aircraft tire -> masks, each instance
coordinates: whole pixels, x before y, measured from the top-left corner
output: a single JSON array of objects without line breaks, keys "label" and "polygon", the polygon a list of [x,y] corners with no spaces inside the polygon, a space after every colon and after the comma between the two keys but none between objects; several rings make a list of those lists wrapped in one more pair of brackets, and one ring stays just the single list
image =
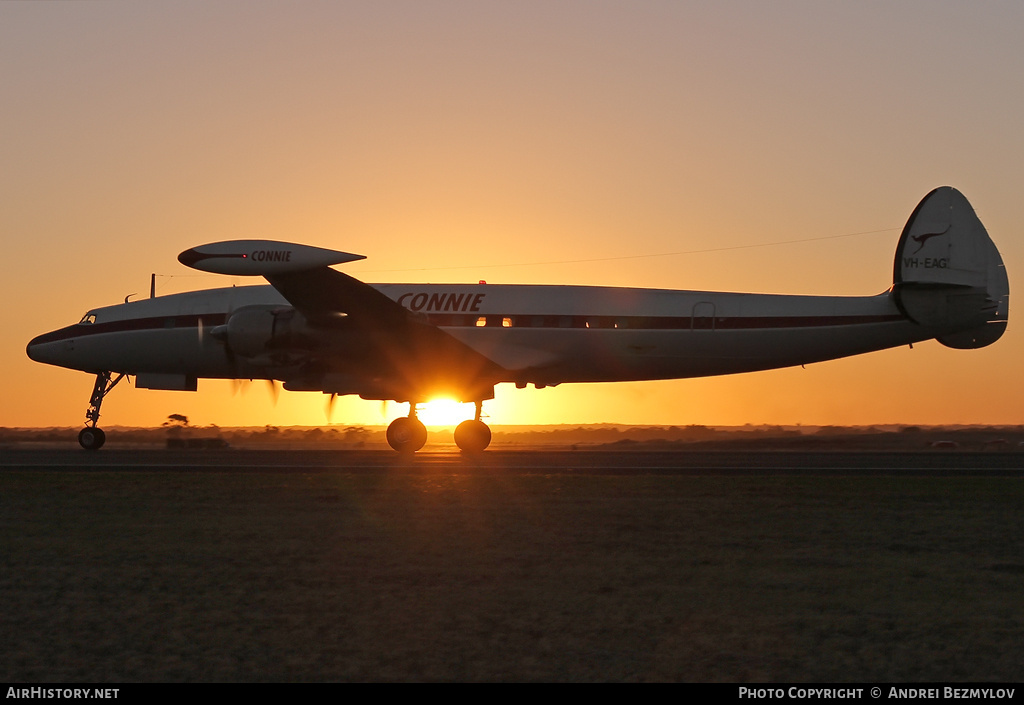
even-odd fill
[{"label": "aircraft tire", "polygon": [[81,430],[78,437],[78,441],[83,448],[87,450],[97,450],[103,446],[105,442],[105,434],[102,429],[95,427],[86,427]]},{"label": "aircraft tire", "polygon": [[459,424],[454,433],[454,439],[456,444],[462,451],[471,453],[480,452],[487,448],[492,438],[491,430],[484,422],[477,420],[466,420]]},{"label": "aircraft tire", "polygon": [[387,441],[392,448],[401,453],[413,453],[421,449],[426,442],[427,432],[423,423],[416,418],[410,417],[399,417],[389,425],[386,433]]}]

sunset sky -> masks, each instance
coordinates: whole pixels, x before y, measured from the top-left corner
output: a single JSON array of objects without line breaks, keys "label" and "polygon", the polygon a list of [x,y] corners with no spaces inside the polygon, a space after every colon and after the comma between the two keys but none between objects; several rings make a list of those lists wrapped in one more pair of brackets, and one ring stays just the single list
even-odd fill
[{"label": "sunset sky", "polygon": [[[1014,289],[1024,265],[1024,41],[1024,3],[1013,2],[600,2],[269,2],[0,2],[0,227],[4,247],[0,283],[5,310],[0,359],[7,376],[0,426],[76,426],[83,422],[93,378],[28,360],[24,346],[34,335],[76,322],[87,309],[148,294],[150,273],[158,273],[158,294],[252,282],[201,274],[177,264],[177,253],[204,242],[245,238],[285,239],[368,256],[339,268],[366,281],[584,284],[805,294],[872,295],[890,287],[895,243],[911,210],[932,187],[952,184],[968,197],[1002,253]],[[1011,307],[1010,329],[996,345],[977,351],[950,350],[935,342],[798,368],[720,378],[517,390],[504,384],[484,407],[491,423],[767,424],[1024,423],[1024,336]],[[263,382],[238,391],[230,382],[200,381],[199,393],[149,391],[121,385],[105,400],[101,425],[158,425],[174,412],[199,425],[312,425],[326,422],[323,394],[282,392],[275,405]],[[334,424],[380,424],[404,412],[404,406],[346,398],[334,405]]]}]

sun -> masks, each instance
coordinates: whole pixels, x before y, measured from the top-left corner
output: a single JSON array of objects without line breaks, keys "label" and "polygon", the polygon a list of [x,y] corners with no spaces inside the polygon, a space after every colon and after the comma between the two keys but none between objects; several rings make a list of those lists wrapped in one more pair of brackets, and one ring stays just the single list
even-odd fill
[{"label": "sun", "polygon": [[461,403],[451,399],[440,398],[431,400],[417,407],[417,417],[427,426],[456,426],[463,421],[474,417],[475,409],[473,403]]}]

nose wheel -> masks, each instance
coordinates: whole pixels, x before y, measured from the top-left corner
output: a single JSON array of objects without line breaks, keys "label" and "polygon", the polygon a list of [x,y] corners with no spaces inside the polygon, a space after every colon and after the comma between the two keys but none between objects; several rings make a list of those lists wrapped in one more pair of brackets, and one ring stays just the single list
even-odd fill
[{"label": "nose wheel", "polygon": [[86,450],[97,450],[103,446],[106,439],[104,431],[97,426],[103,399],[126,375],[122,373],[111,381],[111,372],[105,371],[97,374],[92,394],[90,398],[90,405],[86,413],[86,427],[81,430],[78,437],[79,444]]},{"label": "nose wheel", "polygon": [[105,432],[101,429],[97,427],[86,427],[81,430],[78,436],[78,440],[81,446],[87,450],[97,450],[105,444]]}]

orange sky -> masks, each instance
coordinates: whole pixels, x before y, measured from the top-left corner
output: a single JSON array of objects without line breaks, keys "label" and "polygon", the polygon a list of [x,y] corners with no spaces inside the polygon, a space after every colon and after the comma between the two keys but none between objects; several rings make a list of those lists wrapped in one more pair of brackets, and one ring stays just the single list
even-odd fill
[{"label": "orange sky", "polygon": [[[1024,148],[1021,129],[1024,5],[932,2],[886,4],[794,2],[600,2],[0,3],[0,128],[0,226],[4,243],[0,287],[6,305],[0,359],[9,376],[0,426],[79,425],[93,384],[87,375],[32,363],[23,350],[32,336],[76,321],[86,309],[147,292],[150,272],[160,273],[160,293],[232,284],[229,278],[195,276],[175,261],[180,250],[213,240],[247,238],[291,240],[368,255],[344,270],[368,281],[465,281],[561,283],[818,294],[875,294],[889,287],[898,231],[919,199],[936,185],[954,185],[970,199],[1001,251],[1012,283],[1024,264],[1019,197]],[[1004,339],[982,351],[954,351],[933,343],[800,368],[712,379],[517,390],[504,385],[485,407],[492,423],[789,424],[1024,423],[1019,363],[1024,347],[1013,318]],[[117,388],[104,404],[102,425],[158,425],[171,413],[184,413],[199,425],[317,424],[325,421],[323,395],[282,393],[275,406],[262,383],[237,396],[230,383],[206,381],[195,394]],[[404,407],[344,398],[334,406],[335,423],[382,423]],[[879,231],[885,232],[798,244],[630,259],[614,259]]]}]

